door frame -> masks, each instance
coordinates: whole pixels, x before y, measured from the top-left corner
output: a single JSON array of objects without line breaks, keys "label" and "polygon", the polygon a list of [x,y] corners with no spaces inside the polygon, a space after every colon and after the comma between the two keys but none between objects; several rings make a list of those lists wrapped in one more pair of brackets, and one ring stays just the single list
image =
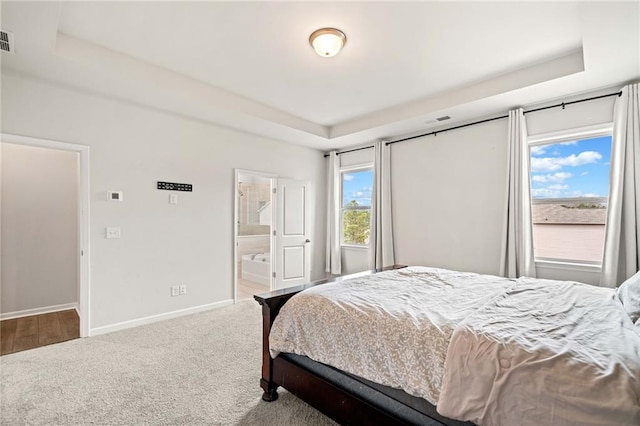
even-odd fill
[{"label": "door frame", "polygon": [[79,266],[79,288],[78,303],[80,327],[80,337],[88,337],[90,328],[90,215],[90,150],[89,146],[52,140],[0,133],[0,142],[74,152],[79,153],[79,157],[78,220],[78,240],[79,250],[78,254]]},{"label": "door frame", "polygon": [[[264,172],[235,168],[234,173],[233,198],[234,196],[233,227],[233,296],[234,304],[238,302],[238,231],[239,195],[238,190],[239,174],[246,174],[271,179],[271,197],[272,209],[275,209],[273,189],[279,175]],[[272,215],[270,231],[271,261],[271,271],[273,272],[274,268],[273,247],[273,238],[272,231],[274,227],[274,220],[275,216],[272,210]],[[269,289],[273,290],[273,277],[270,277],[270,284]]]}]

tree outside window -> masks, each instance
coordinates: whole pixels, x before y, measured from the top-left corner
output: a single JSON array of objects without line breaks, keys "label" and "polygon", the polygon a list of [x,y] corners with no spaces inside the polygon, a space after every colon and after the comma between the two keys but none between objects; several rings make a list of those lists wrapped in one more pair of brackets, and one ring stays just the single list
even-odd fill
[{"label": "tree outside window", "polygon": [[373,170],[369,168],[362,170],[346,171],[342,173],[342,243],[348,245],[368,245],[369,241],[371,209],[371,195],[373,179]]}]

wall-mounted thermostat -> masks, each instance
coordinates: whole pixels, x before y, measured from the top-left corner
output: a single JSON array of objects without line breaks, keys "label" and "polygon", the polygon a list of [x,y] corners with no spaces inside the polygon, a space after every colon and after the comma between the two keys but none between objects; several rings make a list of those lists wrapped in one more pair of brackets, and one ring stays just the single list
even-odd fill
[{"label": "wall-mounted thermostat", "polygon": [[111,201],[123,201],[123,192],[121,191],[108,191],[108,200]]}]

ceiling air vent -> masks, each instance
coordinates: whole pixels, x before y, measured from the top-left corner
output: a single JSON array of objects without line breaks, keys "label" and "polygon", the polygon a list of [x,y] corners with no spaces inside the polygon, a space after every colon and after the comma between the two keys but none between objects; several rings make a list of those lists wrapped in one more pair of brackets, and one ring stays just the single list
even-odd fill
[{"label": "ceiling air vent", "polygon": [[441,121],[445,121],[451,119],[451,117],[449,116],[441,116],[443,117],[439,117],[435,119],[440,122]]},{"label": "ceiling air vent", "polygon": [[0,51],[6,52],[14,54],[14,42],[13,33],[4,30],[0,30]]}]

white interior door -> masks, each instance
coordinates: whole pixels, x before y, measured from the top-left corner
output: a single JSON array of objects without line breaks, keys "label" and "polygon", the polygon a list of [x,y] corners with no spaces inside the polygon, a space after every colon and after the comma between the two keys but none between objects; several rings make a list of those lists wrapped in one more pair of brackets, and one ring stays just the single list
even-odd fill
[{"label": "white interior door", "polygon": [[311,208],[310,182],[304,181],[298,181],[286,179],[277,179],[276,199],[277,203],[275,229],[275,288],[279,289],[310,282],[311,250],[311,242],[310,238],[311,224],[310,214]]}]

